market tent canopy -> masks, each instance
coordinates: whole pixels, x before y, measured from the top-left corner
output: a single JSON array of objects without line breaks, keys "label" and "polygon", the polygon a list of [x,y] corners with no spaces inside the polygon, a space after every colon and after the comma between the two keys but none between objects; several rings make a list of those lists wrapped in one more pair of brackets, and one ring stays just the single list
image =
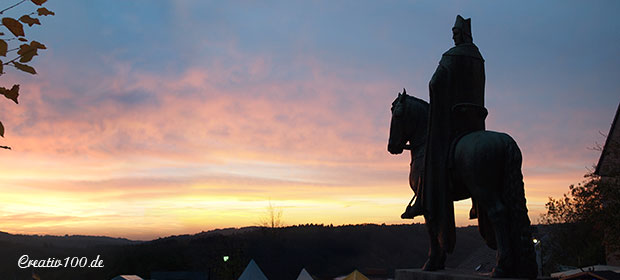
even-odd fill
[{"label": "market tent canopy", "polygon": [[306,268],[302,268],[302,269],[296,280],[314,280],[311,276],[305,269]]},{"label": "market tent canopy", "polygon": [[357,270],[354,270],[354,271],[343,279],[344,280],[369,280],[367,277]]},{"label": "market tent canopy", "polygon": [[268,279],[260,269],[254,260],[252,259],[238,279],[239,280],[268,280]]}]

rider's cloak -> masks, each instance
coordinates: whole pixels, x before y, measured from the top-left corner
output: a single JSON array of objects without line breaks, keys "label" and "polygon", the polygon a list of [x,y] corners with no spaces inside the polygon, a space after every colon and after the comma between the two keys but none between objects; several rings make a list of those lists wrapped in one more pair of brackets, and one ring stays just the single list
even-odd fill
[{"label": "rider's cloak", "polygon": [[455,244],[455,226],[453,201],[468,198],[470,194],[464,193],[459,189],[452,188],[449,177],[449,154],[452,141],[464,132],[463,125],[468,126],[467,131],[484,130],[484,121],[464,124],[460,115],[453,113],[452,107],[457,104],[465,103],[477,105],[483,108],[484,104],[484,88],[485,80],[484,61],[477,47],[472,43],[461,43],[444,53],[434,74],[429,84],[430,104],[427,145],[425,155],[425,172],[421,197],[426,211],[426,222],[438,232],[440,244],[446,252],[452,252]]}]

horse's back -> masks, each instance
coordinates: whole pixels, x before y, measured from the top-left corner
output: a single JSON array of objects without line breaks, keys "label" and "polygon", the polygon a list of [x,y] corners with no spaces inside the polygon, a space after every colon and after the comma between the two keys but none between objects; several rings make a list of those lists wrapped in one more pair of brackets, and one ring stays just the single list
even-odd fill
[{"label": "horse's back", "polygon": [[508,148],[518,148],[516,143],[512,137],[506,133],[486,130],[487,131],[477,131],[469,133],[460,138],[455,150],[455,153],[461,153],[465,152],[471,154],[479,154],[485,157],[502,155],[506,150]]},{"label": "horse's back", "polygon": [[496,185],[501,184],[501,179],[503,175],[506,160],[514,160],[516,155],[520,158],[520,152],[513,138],[506,133],[491,131],[476,131],[468,134],[460,138],[455,148],[454,155],[454,166],[460,178],[467,183],[478,185],[481,187],[491,187],[491,185]]}]

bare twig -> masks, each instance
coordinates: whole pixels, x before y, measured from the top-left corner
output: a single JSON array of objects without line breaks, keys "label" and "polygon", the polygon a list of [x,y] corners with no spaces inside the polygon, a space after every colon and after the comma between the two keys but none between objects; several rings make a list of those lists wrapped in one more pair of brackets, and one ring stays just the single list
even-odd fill
[{"label": "bare twig", "polygon": [[3,63],[3,65],[8,65],[13,62],[25,55],[34,51],[36,51],[36,49],[33,49],[29,50],[15,58],[7,62]]},{"label": "bare twig", "polygon": [[1,11],[0,10],[0,14],[2,14],[6,11],[17,6],[22,3],[26,1],[27,0],[23,0],[19,2]]}]

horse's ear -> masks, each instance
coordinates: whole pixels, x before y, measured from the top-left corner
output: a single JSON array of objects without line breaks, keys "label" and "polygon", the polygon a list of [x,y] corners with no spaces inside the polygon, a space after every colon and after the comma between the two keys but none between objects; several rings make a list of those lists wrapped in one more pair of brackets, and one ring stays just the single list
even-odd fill
[{"label": "horse's ear", "polygon": [[399,91],[398,96],[400,99],[401,94]]},{"label": "horse's ear", "polygon": [[406,94],[406,90],[404,87],[403,89],[403,95],[408,95]]}]

